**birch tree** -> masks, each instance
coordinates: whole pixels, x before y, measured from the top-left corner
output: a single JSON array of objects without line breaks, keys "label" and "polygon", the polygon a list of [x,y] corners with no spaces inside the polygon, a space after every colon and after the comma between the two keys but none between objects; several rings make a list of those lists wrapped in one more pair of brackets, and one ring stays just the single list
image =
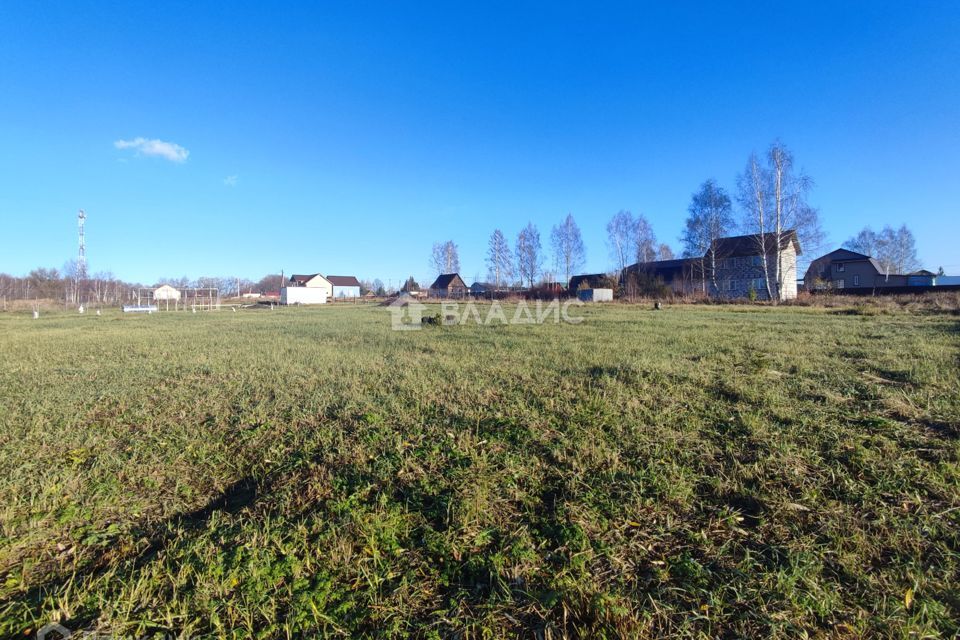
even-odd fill
[{"label": "birch tree", "polygon": [[646,217],[642,214],[638,214],[633,223],[634,225],[632,230],[633,242],[633,251],[636,262],[649,262],[657,260],[657,239],[652,227]]},{"label": "birch tree", "polygon": [[631,250],[634,246],[634,239],[636,231],[636,224],[632,213],[622,209],[609,221],[606,227],[610,252],[618,271],[622,275],[630,258]]},{"label": "birch tree", "polygon": [[744,212],[744,229],[757,237],[758,251],[761,257],[766,291],[769,299],[777,301],[781,299],[784,283],[783,249],[791,231],[796,232],[800,245],[812,254],[822,243],[824,235],[820,226],[818,211],[807,203],[807,196],[813,185],[812,180],[801,171],[795,169],[793,156],[783,143],[777,141],[771,145],[766,155],[766,166],[762,165],[756,154],[751,154],[744,172],[738,178],[739,200]]},{"label": "birch tree", "polygon": [[431,265],[438,276],[445,273],[455,273],[460,271],[460,264],[457,245],[451,240],[440,243],[434,243],[431,255]]},{"label": "birch tree", "polygon": [[487,256],[489,279],[493,280],[498,291],[502,284],[512,281],[514,274],[512,253],[506,238],[500,229],[495,229],[489,240]]},{"label": "birch tree", "polygon": [[845,241],[842,246],[849,250],[879,259],[879,236],[871,227],[867,226],[861,230],[854,236]]},{"label": "birch tree", "polygon": [[531,222],[519,233],[516,245],[516,255],[518,270],[521,281],[526,280],[527,286],[532,288],[534,282],[540,272],[542,261],[540,235],[536,227]]},{"label": "birch tree", "polygon": [[913,233],[906,225],[902,225],[896,230],[887,224],[879,233],[875,232],[869,227],[865,227],[855,236],[847,240],[843,245],[847,249],[873,257],[882,265],[885,275],[910,273],[920,268]]},{"label": "birch tree", "polygon": [[705,293],[707,276],[716,291],[720,289],[716,278],[717,268],[717,240],[729,235],[735,224],[730,196],[713,179],[704,182],[698,191],[692,194],[684,230],[681,237],[684,248],[684,256],[690,258],[702,258],[704,267],[701,271],[702,287]]},{"label": "birch tree", "polygon": [[769,279],[770,269],[766,248],[767,236],[769,230],[768,213],[771,180],[768,170],[762,166],[756,153],[752,153],[748,160],[746,169],[738,178],[739,201],[744,212],[744,230],[758,235],[762,269],[764,274],[764,284],[769,301],[773,299],[773,290]]},{"label": "birch tree", "polygon": [[914,236],[906,225],[902,225],[896,230],[887,225],[882,232],[883,243],[887,250],[887,259],[900,274],[907,274],[919,269],[921,265],[918,259]]},{"label": "birch tree", "polygon": [[580,230],[572,215],[568,214],[560,224],[553,227],[551,233],[551,243],[556,264],[558,270],[564,274],[564,284],[569,283],[572,274],[581,268],[585,260],[585,250]]}]

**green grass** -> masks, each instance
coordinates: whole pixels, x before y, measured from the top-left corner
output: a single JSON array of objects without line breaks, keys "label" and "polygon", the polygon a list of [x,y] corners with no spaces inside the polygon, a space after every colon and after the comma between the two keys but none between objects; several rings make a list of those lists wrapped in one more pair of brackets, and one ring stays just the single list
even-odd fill
[{"label": "green grass", "polygon": [[824,309],[688,306],[663,309],[621,305],[586,309],[582,325],[443,326],[393,333],[385,308],[359,306],[144,316],[0,315],[0,637],[20,637],[55,619],[71,628],[132,635],[164,631],[197,637],[599,637],[952,637],[960,631],[960,323],[955,315],[898,313],[867,316]]}]

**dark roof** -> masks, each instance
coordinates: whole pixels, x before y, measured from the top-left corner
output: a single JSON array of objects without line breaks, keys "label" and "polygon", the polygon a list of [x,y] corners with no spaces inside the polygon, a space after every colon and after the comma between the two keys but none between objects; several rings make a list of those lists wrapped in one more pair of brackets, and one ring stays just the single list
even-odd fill
[{"label": "dark roof", "polygon": [[936,274],[928,270],[924,269],[919,270],[915,271],[906,275],[915,276],[935,276]]},{"label": "dark roof", "polygon": [[[865,261],[870,263],[874,268],[878,274],[885,274],[885,270],[881,263],[871,256],[844,248],[839,248],[816,259],[811,263],[810,268],[819,273],[822,277],[826,272],[822,270],[826,266],[835,262],[856,262]],[[899,275],[897,274],[888,274],[891,275]]]},{"label": "dark roof", "polygon": [[844,248],[839,248],[817,259],[830,258],[831,260],[844,261],[870,260],[871,256]]},{"label": "dark roof", "polygon": [[568,288],[573,291],[579,288],[581,284],[585,281],[590,288],[597,288],[605,282],[608,277],[608,275],[604,273],[599,273],[597,274],[583,274],[572,276]]},{"label": "dark roof", "polygon": [[291,275],[290,280],[292,282],[296,282],[300,284],[304,284],[319,275],[319,273],[305,275],[295,274]]},{"label": "dark roof", "polygon": [[686,273],[690,273],[693,268],[702,261],[702,258],[684,258],[682,259],[676,259],[638,263],[628,266],[625,270],[626,273],[636,273],[640,271],[669,280],[677,276]]},{"label": "dark roof", "polygon": [[338,276],[330,275],[325,277],[332,285],[342,287],[351,287],[355,286],[357,287],[362,286],[355,276]]},{"label": "dark roof", "polygon": [[[760,255],[760,234],[755,234],[720,238],[714,241],[713,246],[717,256],[732,257]],[[784,249],[793,242],[797,255],[801,254],[800,244],[795,230],[787,230],[781,233],[780,250]],[[765,253],[774,253],[774,235],[767,233],[764,238],[765,244]]]},{"label": "dark roof", "polygon": [[430,289],[448,289],[457,282],[454,281],[459,280],[459,285],[465,288],[466,286],[462,279],[458,273],[452,273],[448,274],[440,274],[430,287]]}]

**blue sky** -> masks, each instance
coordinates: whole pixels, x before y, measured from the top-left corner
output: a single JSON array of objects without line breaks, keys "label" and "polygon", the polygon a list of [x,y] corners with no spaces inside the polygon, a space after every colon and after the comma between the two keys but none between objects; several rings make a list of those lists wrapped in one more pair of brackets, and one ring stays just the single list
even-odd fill
[{"label": "blue sky", "polygon": [[[567,4],[504,2],[286,4],[190,2],[40,2],[11,0],[0,6],[0,271],[19,275],[37,266],[59,266],[76,254],[76,210],[86,209],[89,268],[148,283],[164,276],[235,275],[256,279],[269,272],[322,272],[388,280],[428,278],[431,243],[451,239],[459,244],[464,277],[483,274],[487,237],[498,226],[512,239],[529,220],[539,226],[545,245],[551,226],[572,212],[583,231],[590,272],[611,267],[603,227],[620,208],[642,213],[676,250],[691,192],[711,176],[731,190],[750,153],[780,137],[817,184],[810,201],[819,208],[833,248],[863,226],[906,223],[914,230],[923,265],[960,274],[960,2]],[[140,138],[177,146],[117,148],[116,142]]]}]

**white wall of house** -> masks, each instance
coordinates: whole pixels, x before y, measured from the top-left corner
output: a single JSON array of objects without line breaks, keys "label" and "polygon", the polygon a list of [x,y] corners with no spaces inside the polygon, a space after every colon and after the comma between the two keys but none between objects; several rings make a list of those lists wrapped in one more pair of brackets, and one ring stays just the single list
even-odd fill
[{"label": "white wall of house", "polygon": [[318,287],[305,287],[285,287],[281,289],[280,303],[285,305],[292,304],[326,304],[328,297],[326,288]]},{"label": "white wall of house", "polygon": [[326,292],[327,297],[333,297],[333,286],[326,278],[320,275],[319,274],[304,284],[303,288],[322,289]]},{"label": "white wall of house", "polygon": [[797,255],[793,243],[789,243],[787,247],[781,252],[782,258],[781,263],[783,272],[781,278],[782,285],[781,290],[781,300],[788,300],[797,298]]},{"label": "white wall of house", "polygon": [[334,299],[343,298],[360,298],[360,286],[340,286],[332,285],[332,296]]}]

